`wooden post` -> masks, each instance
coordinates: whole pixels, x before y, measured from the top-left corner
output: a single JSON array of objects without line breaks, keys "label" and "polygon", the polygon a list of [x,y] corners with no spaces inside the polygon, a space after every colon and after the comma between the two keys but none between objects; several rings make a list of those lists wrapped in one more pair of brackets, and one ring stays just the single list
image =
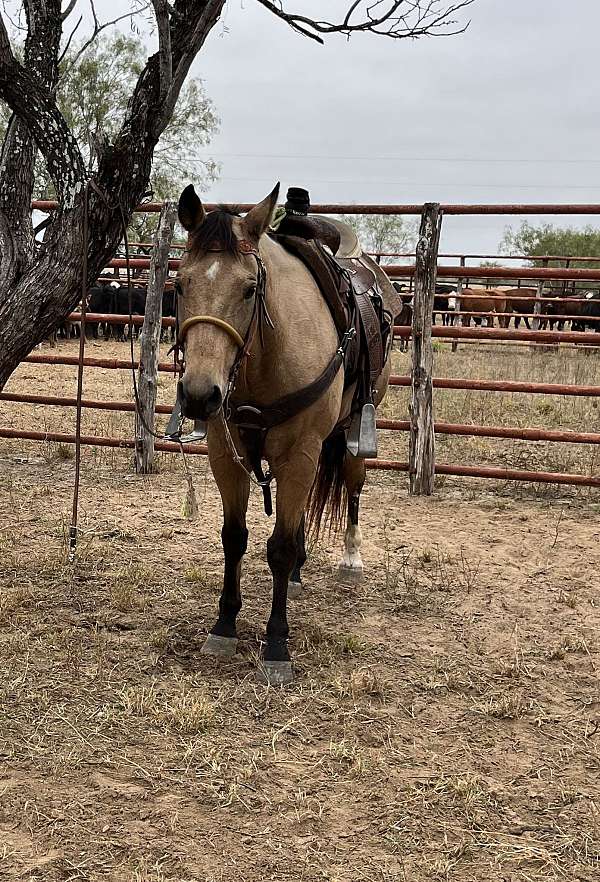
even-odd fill
[{"label": "wooden post", "polygon": [[[536,299],[533,311],[535,316],[532,322],[532,330],[536,331],[539,330],[540,324],[539,316],[541,313],[542,303],[541,298],[543,297],[544,287],[544,281],[542,278],[538,283],[536,294]],[[543,268],[548,266],[548,260],[546,259],[542,261]]]},{"label": "wooden post", "polygon": [[441,221],[440,205],[436,203],[426,203],[423,208],[418,242],[416,247],[412,331],[413,346],[412,351],[409,463],[410,495],[431,495],[434,488],[435,450],[432,392],[433,351],[432,344],[432,321]]},{"label": "wooden post", "polygon": [[[161,327],[163,294],[168,272],[169,251],[177,212],[175,204],[166,201],[161,210],[150,263],[145,313],[140,342],[140,360],[138,378],[139,407],[143,420],[149,428],[154,429],[155,421],[154,413],[156,400]],[[135,466],[138,473],[147,474],[154,471],[154,438],[145,428],[140,417],[136,411],[135,426]]]}]

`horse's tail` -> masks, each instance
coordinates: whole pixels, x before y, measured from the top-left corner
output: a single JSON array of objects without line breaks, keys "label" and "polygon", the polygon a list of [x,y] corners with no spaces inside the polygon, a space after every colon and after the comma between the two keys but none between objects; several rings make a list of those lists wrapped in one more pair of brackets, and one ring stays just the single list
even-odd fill
[{"label": "horse's tail", "polygon": [[323,442],[315,479],[309,495],[307,507],[307,523],[308,529],[313,535],[318,536],[322,528],[324,512],[327,508],[326,522],[329,526],[330,531],[337,531],[341,526],[345,511],[346,493],[343,470],[344,461],[346,454],[346,438],[344,432],[338,430],[327,437]]}]

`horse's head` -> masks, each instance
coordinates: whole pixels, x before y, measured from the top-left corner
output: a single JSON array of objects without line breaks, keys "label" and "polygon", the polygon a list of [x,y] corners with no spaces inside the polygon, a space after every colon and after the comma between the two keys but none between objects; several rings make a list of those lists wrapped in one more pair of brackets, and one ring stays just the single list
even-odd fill
[{"label": "horse's head", "polygon": [[179,220],[189,234],[188,247],[180,266],[177,283],[180,338],[185,354],[185,371],[181,380],[179,391],[183,414],[188,418],[205,420],[218,413],[223,402],[234,365],[242,352],[257,318],[257,287],[265,282],[260,276],[261,261],[257,258],[260,238],[269,226],[276,206],[279,189],[279,183],[270,194],[243,217],[222,208],[206,213],[192,185],[185,188],[180,197],[178,209]]}]

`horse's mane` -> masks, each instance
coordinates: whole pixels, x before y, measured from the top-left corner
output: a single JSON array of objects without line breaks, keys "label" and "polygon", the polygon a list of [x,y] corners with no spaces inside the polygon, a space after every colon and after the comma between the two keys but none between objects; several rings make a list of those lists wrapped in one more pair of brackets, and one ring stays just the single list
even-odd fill
[{"label": "horse's mane", "polygon": [[202,254],[212,250],[222,250],[234,254],[239,254],[238,240],[233,229],[233,220],[241,215],[236,207],[227,207],[219,205],[215,210],[208,213],[202,223],[192,234],[190,240],[190,251],[196,255]]}]

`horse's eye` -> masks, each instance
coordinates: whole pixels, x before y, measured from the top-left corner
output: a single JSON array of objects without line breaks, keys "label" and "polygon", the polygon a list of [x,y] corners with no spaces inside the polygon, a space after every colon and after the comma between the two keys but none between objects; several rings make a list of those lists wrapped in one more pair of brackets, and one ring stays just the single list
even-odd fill
[{"label": "horse's eye", "polygon": [[246,290],[244,294],[244,298],[245,300],[249,300],[253,298],[255,296],[256,292],[256,284],[252,283]]}]

